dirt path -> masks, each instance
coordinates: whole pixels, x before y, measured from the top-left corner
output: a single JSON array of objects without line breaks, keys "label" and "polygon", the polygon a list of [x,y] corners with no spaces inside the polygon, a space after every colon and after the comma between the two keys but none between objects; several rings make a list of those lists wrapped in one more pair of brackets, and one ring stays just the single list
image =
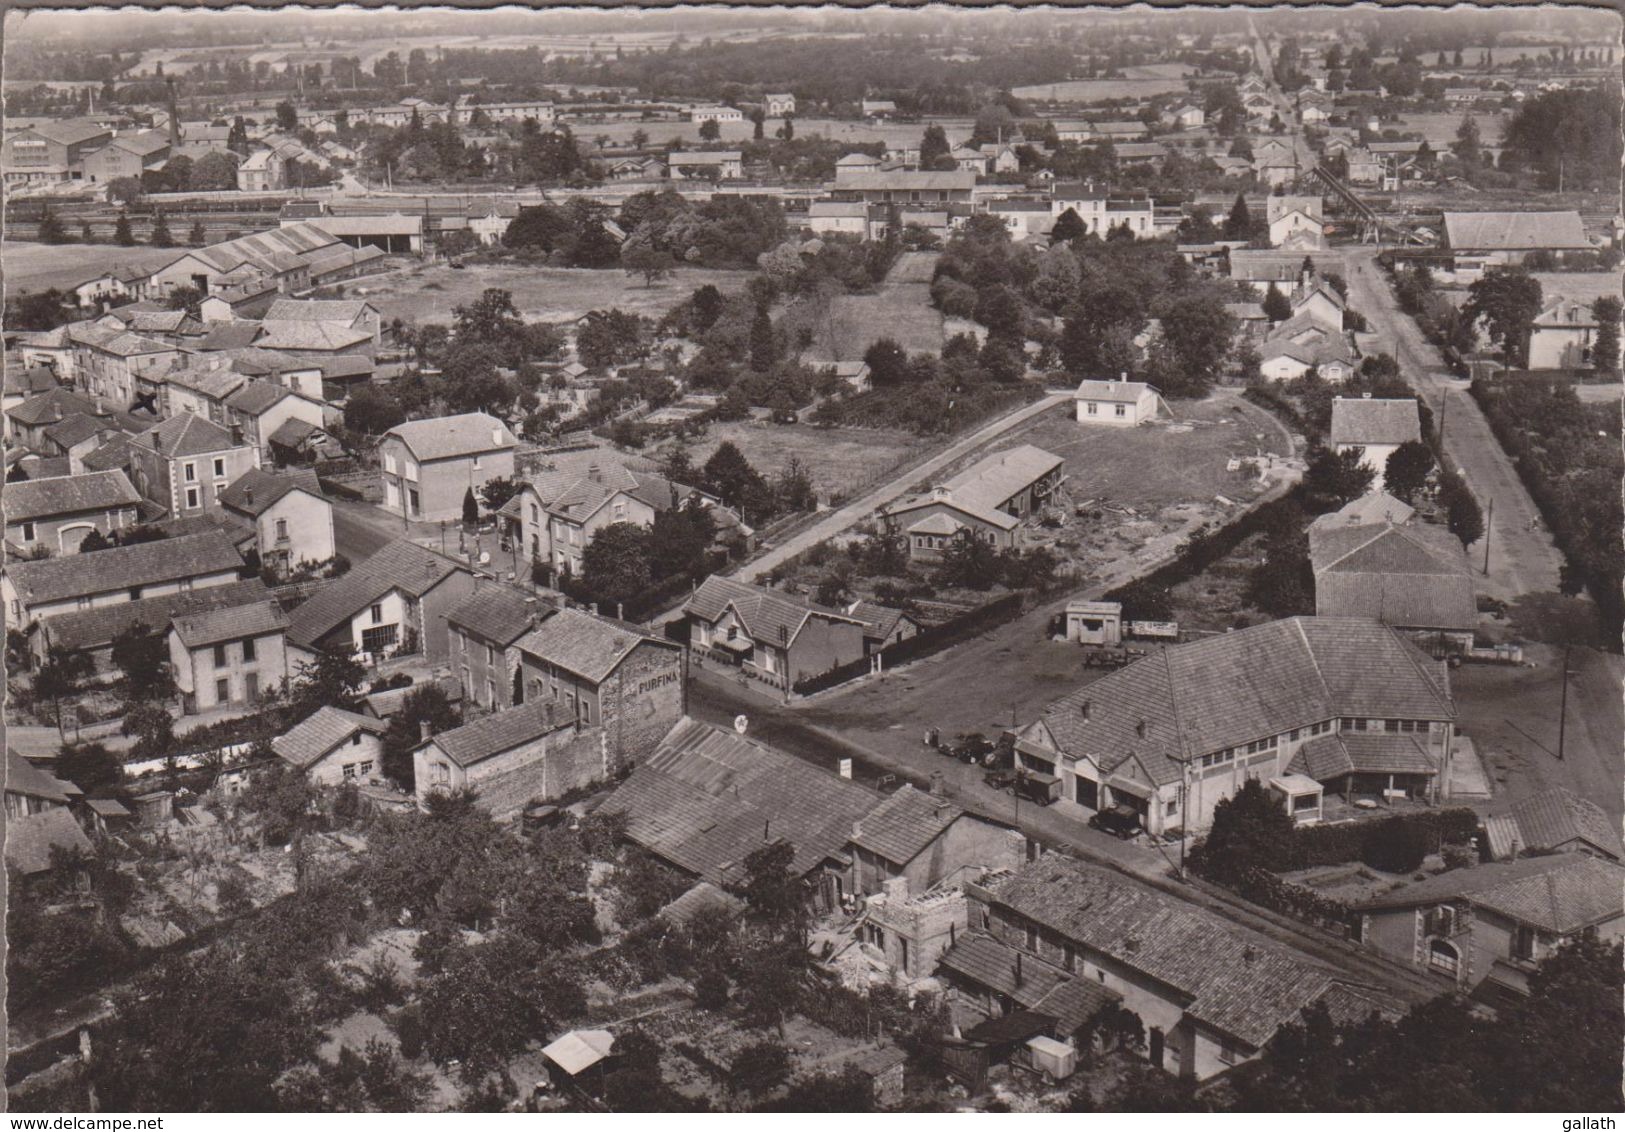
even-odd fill
[{"label": "dirt path", "polygon": [[[1437,350],[1425,340],[1413,320],[1400,311],[1375,262],[1377,247],[1346,248],[1351,306],[1364,315],[1379,341],[1379,349],[1397,358],[1403,375],[1431,405],[1437,422],[1442,420],[1445,451],[1459,468],[1486,513],[1489,560],[1489,574],[1476,579],[1479,589],[1506,601],[1528,593],[1556,592],[1562,556],[1543,529],[1535,525],[1540,515],[1514,467],[1465,387],[1450,374]],[[1482,540],[1469,548],[1469,559],[1482,571],[1485,550]],[[1493,522],[1488,521],[1491,501],[1494,507]]]},{"label": "dirt path", "polygon": [[734,575],[739,581],[751,582],[763,576],[782,563],[845,530],[906,492],[913,483],[940,470],[967,453],[1013,427],[1048,409],[1071,399],[1071,392],[1047,394],[1044,398],[1006,414],[951,444],[925,462],[906,466],[885,483],[830,514],[822,520],[738,569]]}]

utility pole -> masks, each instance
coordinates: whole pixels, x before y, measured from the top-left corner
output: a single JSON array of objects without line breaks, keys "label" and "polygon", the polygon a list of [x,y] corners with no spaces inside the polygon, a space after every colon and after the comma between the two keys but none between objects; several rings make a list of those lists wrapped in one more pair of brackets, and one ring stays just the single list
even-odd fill
[{"label": "utility pole", "polygon": [[1557,749],[1557,757],[1560,762],[1564,759],[1566,732],[1566,704],[1569,679],[1569,664],[1571,648],[1566,646],[1564,654],[1562,689],[1560,703],[1559,735]]},{"label": "utility pole", "polygon": [[1493,523],[1493,514],[1494,502],[1493,497],[1489,500],[1488,513],[1483,536],[1484,542],[1484,560],[1482,573],[1487,576],[1490,557],[1490,542]]}]

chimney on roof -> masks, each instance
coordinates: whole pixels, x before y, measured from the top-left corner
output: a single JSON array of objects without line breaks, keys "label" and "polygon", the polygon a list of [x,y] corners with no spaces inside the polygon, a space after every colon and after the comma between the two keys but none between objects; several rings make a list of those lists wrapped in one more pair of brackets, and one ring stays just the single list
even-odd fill
[{"label": "chimney on roof", "polygon": [[1091,701],[1085,699],[1080,705],[1080,714],[1083,719],[1088,720],[1091,714]]},{"label": "chimney on roof", "polygon": [[500,447],[502,444],[502,430],[500,425],[492,427],[492,445]]},{"label": "chimney on roof", "polygon": [[420,741],[427,742],[432,736],[431,724],[429,720],[420,720],[419,725]]},{"label": "chimney on roof", "polygon": [[1135,729],[1137,737],[1143,739],[1147,736],[1149,729],[1148,722],[1142,719],[1137,722]]},{"label": "chimney on roof", "polygon": [[591,482],[598,483],[603,483],[600,466],[595,462],[589,465],[588,472],[588,478]]},{"label": "chimney on roof", "polygon": [[1014,971],[1014,982],[1018,987],[1024,984],[1023,965],[1022,954],[1018,951],[1015,956]]},{"label": "chimney on roof", "polygon": [[245,488],[245,501],[247,505],[252,506],[254,501],[254,492],[252,487]]},{"label": "chimney on roof", "polygon": [[539,603],[536,597],[526,597],[524,601],[527,622],[532,628],[537,625],[539,618]]}]

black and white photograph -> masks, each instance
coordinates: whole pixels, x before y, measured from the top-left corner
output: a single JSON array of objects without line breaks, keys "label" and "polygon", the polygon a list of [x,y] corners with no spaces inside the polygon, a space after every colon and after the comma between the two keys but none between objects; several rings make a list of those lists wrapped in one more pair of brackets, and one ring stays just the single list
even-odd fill
[{"label": "black and white photograph", "polygon": [[207,1114],[474,1114],[889,1119],[927,1113],[1084,1114],[1116,1132],[1155,1114],[1392,1114],[1403,1129],[1437,1128],[1437,1114],[1522,1114],[1490,1127],[1602,1132],[1625,1110],[1625,589],[1621,12],[1577,4],[782,5],[54,7],[9,4],[0,48],[5,826],[5,1108],[15,1129],[208,1132]]}]

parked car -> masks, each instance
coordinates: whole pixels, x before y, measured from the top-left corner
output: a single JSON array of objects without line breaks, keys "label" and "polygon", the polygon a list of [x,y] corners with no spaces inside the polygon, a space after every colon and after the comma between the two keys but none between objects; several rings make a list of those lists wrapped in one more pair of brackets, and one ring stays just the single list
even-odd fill
[{"label": "parked car", "polygon": [[1142,830],[1139,814],[1129,806],[1119,805],[1098,812],[1089,819],[1088,825],[1092,828],[1108,833],[1125,840],[1133,837]]},{"label": "parked car", "polygon": [[972,764],[981,763],[985,756],[992,752],[995,748],[981,732],[970,732],[957,735],[952,744],[943,748],[944,752],[964,762]]},{"label": "parked car", "polygon": [[1018,776],[1014,769],[994,769],[986,772],[983,777],[984,784],[993,789],[1013,793]]}]

